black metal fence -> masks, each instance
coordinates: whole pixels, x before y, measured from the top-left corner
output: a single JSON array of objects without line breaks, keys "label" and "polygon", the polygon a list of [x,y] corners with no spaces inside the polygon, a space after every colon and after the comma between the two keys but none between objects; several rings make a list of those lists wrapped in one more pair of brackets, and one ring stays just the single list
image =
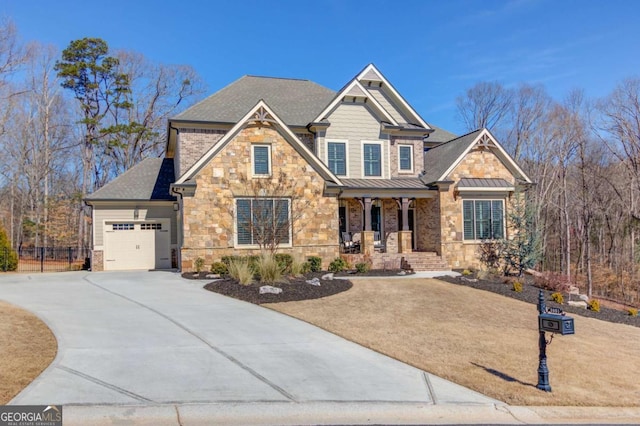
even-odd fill
[{"label": "black metal fence", "polygon": [[56,272],[71,271],[87,269],[90,267],[90,250],[76,247],[33,247],[29,248],[22,248],[15,251],[17,254],[17,268],[12,265],[9,248],[0,248],[0,272],[4,272],[12,269],[18,272]]}]

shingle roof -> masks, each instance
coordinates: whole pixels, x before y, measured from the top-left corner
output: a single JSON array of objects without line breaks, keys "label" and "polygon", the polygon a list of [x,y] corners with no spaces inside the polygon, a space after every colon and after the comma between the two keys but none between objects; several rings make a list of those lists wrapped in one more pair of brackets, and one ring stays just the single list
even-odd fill
[{"label": "shingle roof", "polygon": [[383,189],[426,189],[425,185],[419,178],[415,177],[416,178],[403,178],[381,179],[341,179],[341,183],[348,188],[360,188]]},{"label": "shingle roof", "polygon": [[134,200],[138,201],[159,200],[175,200],[175,197],[171,196],[169,189],[170,184],[175,181],[173,159],[151,158],[147,158],[98,190],[86,197],[86,201],[109,200]]},{"label": "shingle roof", "polygon": [[504,179],[498,178],[461,178],[457,186],[459,188],[506,188],[513,187],[513,184]]},{"label": "shingle roof", "polygon": [[454,134],[448,131],[433,125],[429,123],[430,127],[434,129],[434,132],[431,133],[427,139],[428,142],[435,143],[439,142],[442,143],[447,142],[458,137]]},{"label": "shingle roof", "polygon": [[480,129],[459,137],[437,146],[424,153],[424,167],[425,173],[421,180],[426,183],[432,183],[440,179],[447,170],[462,154],[467,148],[476,138],[483,129]]},{"label": "shingle roof", "polygon": [[239,120],[262,98],[288,126],[306,126],[327,106],[336,95],[334,91],[308,80],[289,79],[268,77],[244,76],[171,119],[175,120],[220,122],[234,124]]}]

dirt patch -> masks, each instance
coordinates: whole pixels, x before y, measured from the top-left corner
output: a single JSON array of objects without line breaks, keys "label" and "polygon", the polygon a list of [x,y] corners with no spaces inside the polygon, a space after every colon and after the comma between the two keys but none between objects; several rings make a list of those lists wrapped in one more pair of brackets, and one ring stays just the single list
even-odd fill
[{"label": "dirt patch", "polygon": [[575,315],[576,335],[555,337],[547,350],[552,394],[537,390],[538,345],[537,312],[535,304],[514,299],[509,290],[504,292],[508,297],[462,285],[430,279],[355,280],[351,290],[320,300],[311,300],[265,305],[273,309],[301,319],[367,347],[507,403],[517,405],[616,406],[637,406],[640,396],[640,389],[637,384],[640,359],[637,355],[640,328],[616,324]]},{"label": "dirt patch", "polygon": [[57,351],[57,343],[55,337],[46,325],[34,315],[18,307],[0,301],[0,405],[6,404],[40,374],[55,358]]},{"label": "dirt patch", "polygon": [[309,284],[305,281],[315,278],[319,278],[325,274],[319,273],[314,273],[301,278],[289,277],[282,283],[270,284],[273,286],[282,289],[282,293],[278,294],[268,293],[260,294],[259,289],[265,283],[255,283],[245,286],[232,279],[221,279],[210,283],[204,286],[205,289],[228,296],[256,304],[283,302],[323,298],[329,296],[348,290],[352,287],[352,282],[346,279],[319,280],[319,286]]}]

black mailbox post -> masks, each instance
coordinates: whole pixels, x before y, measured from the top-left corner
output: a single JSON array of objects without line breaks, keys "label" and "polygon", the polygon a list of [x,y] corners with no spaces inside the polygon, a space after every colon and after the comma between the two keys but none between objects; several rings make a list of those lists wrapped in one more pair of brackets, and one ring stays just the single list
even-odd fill
[{"label": "black mailbox post", "polygon": [[566,316],[562,310],[551,308],[547,309],[545,303],[544,292],[540,290],[539,295],[538,308],[539,314],[538,318],[539,332],[539,356],[538,381],[537,388],[547,392],[551,392],[551,387],[549,383],[549,373],[547,365],[546,348],[547,344],[545,332],[557,333],[563,335],[575,334],[575,330],[573,318]]}]

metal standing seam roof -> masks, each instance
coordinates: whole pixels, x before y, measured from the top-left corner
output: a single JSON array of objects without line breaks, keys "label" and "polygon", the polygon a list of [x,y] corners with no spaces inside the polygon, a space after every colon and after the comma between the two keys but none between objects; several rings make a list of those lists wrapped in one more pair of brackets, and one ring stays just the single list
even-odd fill
[{"label": "metal standing seam roof", "polygon": [[461,178],[457,186],[459,188],[494,188],[498,189],[507,188],[513,188],[514,184],[504,179],[498,178]]},{"label": "metal standing seam roof", "polygon": [[402,178],[380,179],[342,179],[340,180],[344,187],[350,188],[375,189],[427,189],[424,183],[418,178]]},{"label": "metal standing seam roof", "polygon": [[335,98],[336,92],[311,81],[307,80],[251,76],[244,76],[172,118],[174,120],[231,123],[237,123],[259,100],[263,99],[288,126],[306,126]]},{"label": "metal standing seam roof", "polygon": [[148,201],[159,200],[175,200],[175,197],[170,194],[170,185],[175,179],[173,159],[165,158],[147,158],[85,198],[87,201],[110,200],[118,201],[131,200]]},{"label": "metal standing seam roof", "polygon": [[424,169],[425,173],[422,177],[422,181],[426,183],[432,183],[438,181],[449,168],[463,153],[476,138],[483,129],[479,129],[475,131],[459,137],[432,148],[425,152],[424,157]]}]

